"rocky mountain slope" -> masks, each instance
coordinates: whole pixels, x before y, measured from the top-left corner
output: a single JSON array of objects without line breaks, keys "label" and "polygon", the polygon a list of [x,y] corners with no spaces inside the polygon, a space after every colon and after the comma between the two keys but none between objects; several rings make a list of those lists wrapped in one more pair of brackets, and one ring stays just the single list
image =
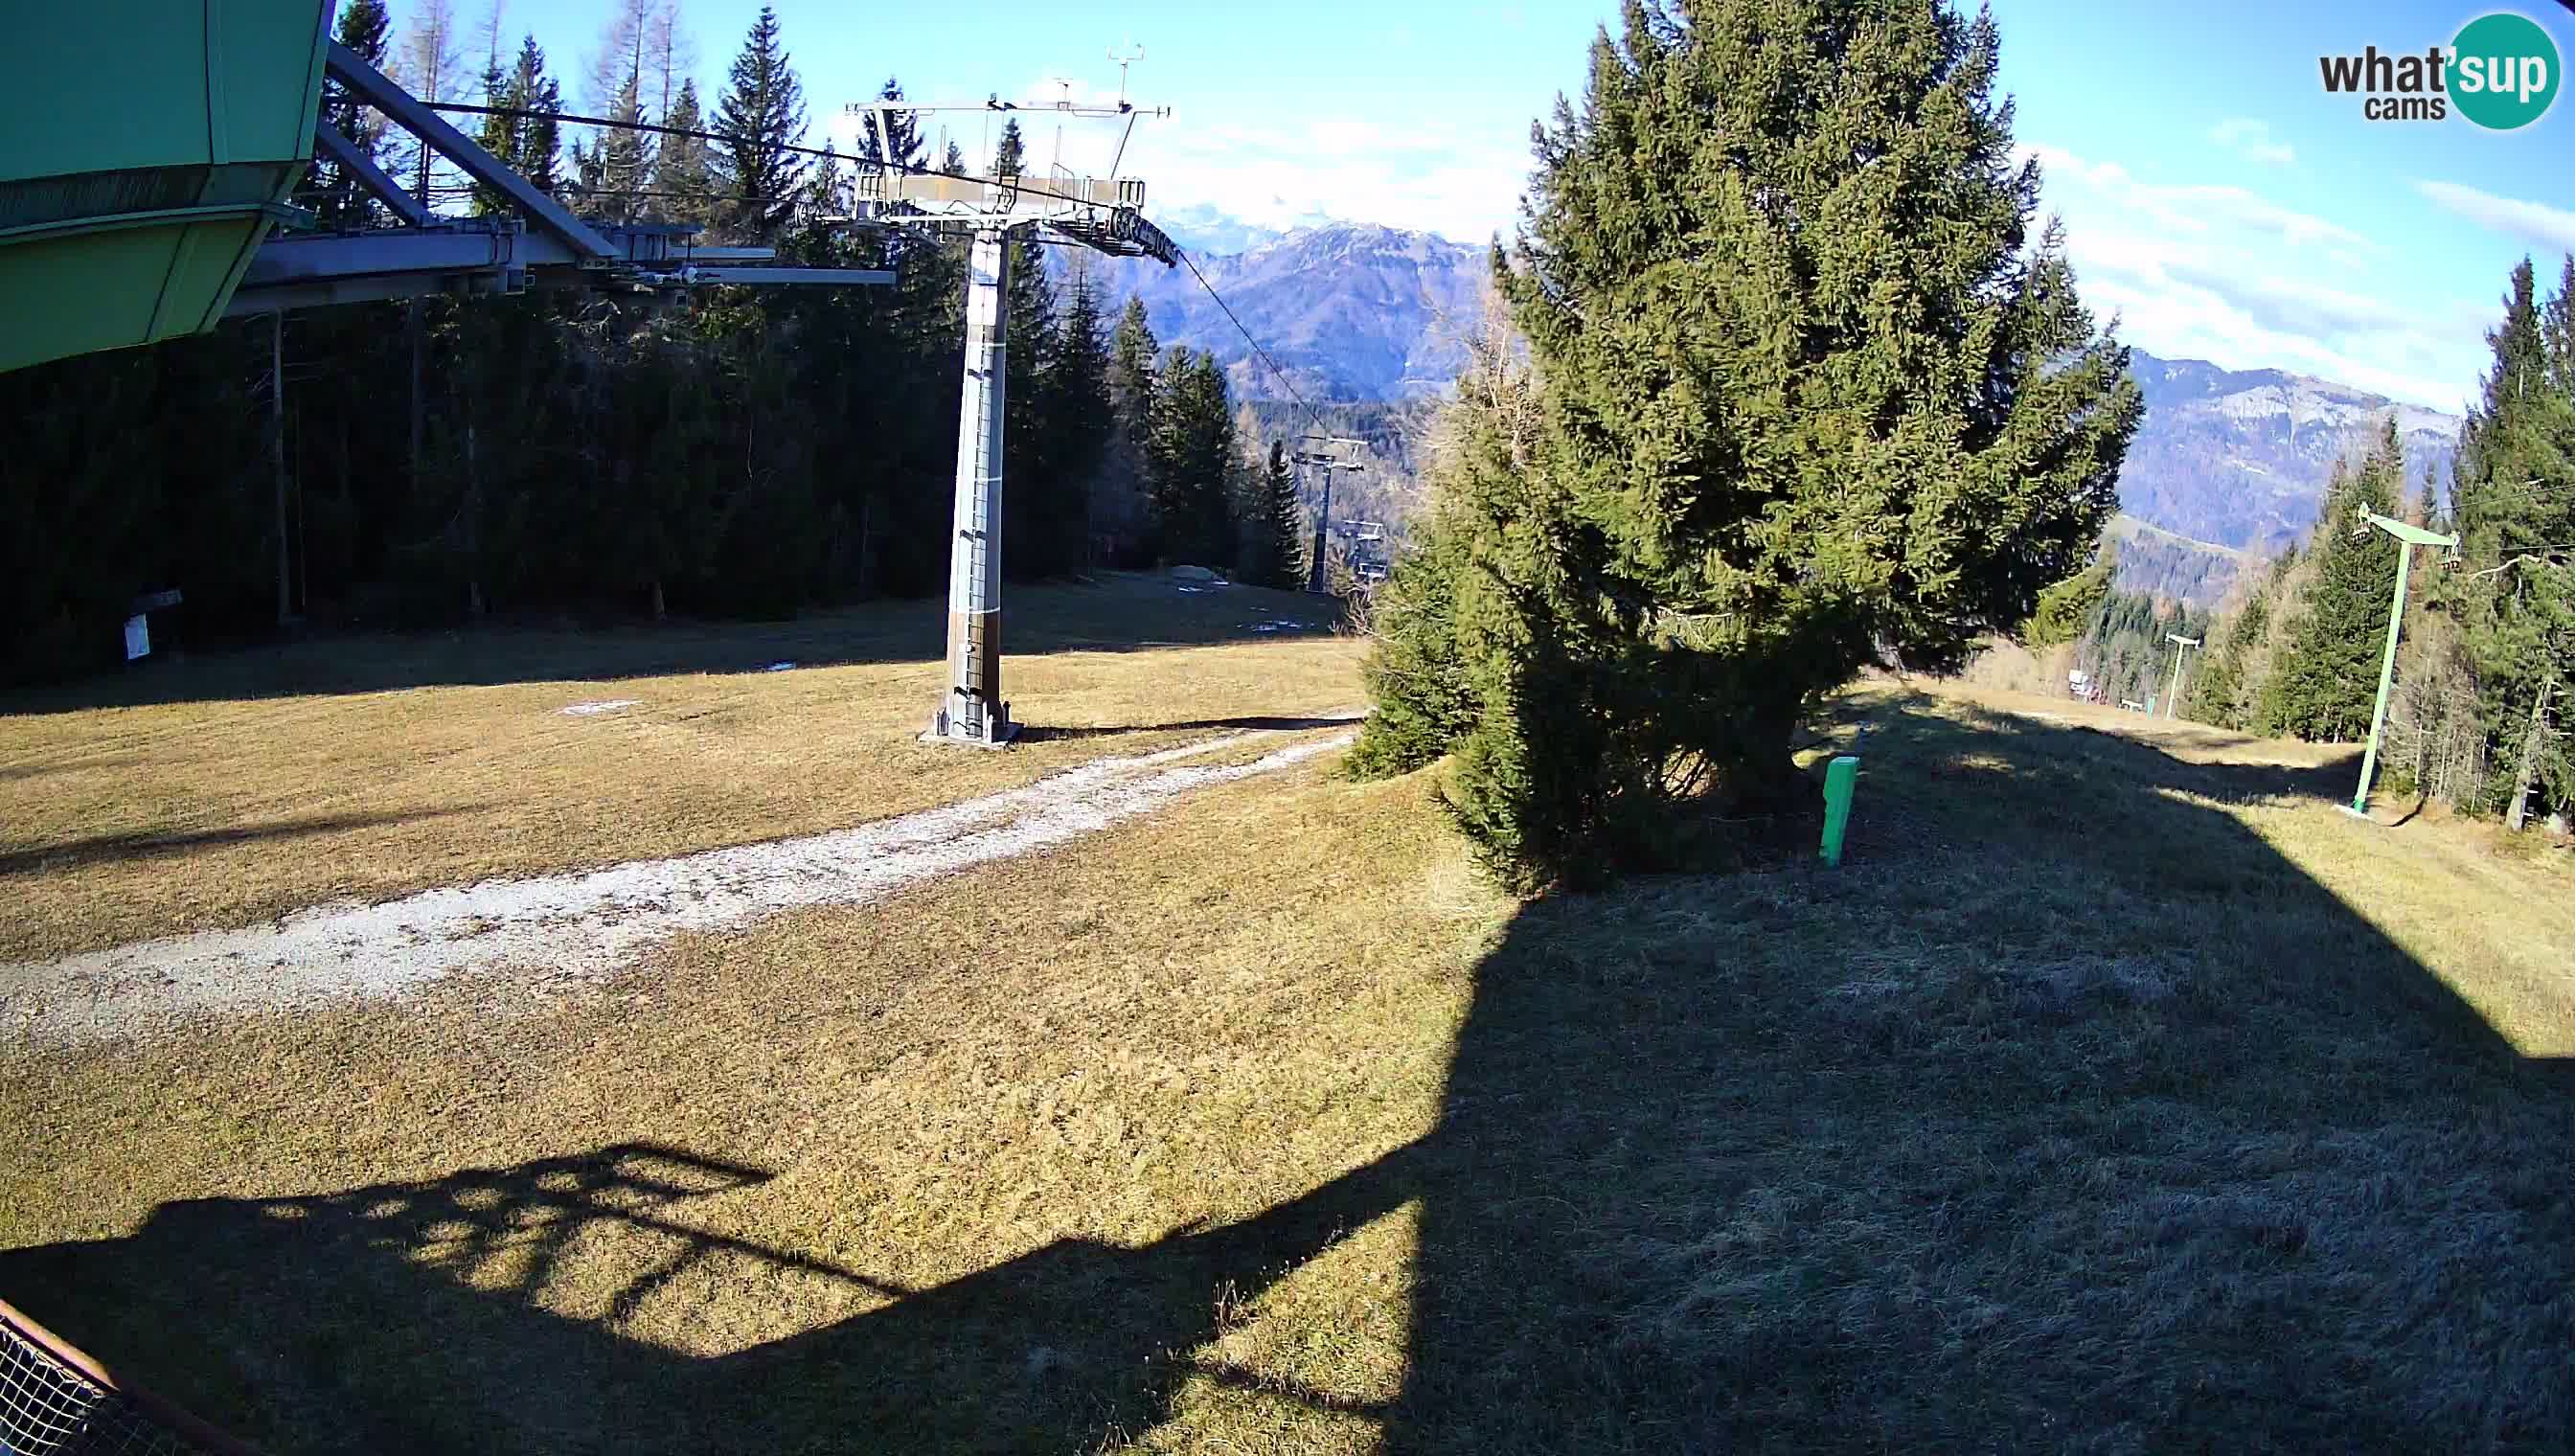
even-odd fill
[{"label": "rocky mountain slope", "polygon": [[[1244,252],[1192,252],[1199,269],[1309,402],[1391,400],[1439,394],[1453,377],[1461,359],[1458,328],[1472,316],[1483,280],[1483,252],[1431,235],[1345,222],[1302,228],[1281,235],[1222,222],[1176,219],[1174,237],[1188,248],[1193,237],[1252,242]],[[1214,352],[1226,363],[1238,398],[1280,398],[1286,392],[1186,267],[1169,270],[1148,262],[1126,261],[1109,266],[1107,284],[1120,302],[1130,291],[1142,297],[1161,341]]]}]

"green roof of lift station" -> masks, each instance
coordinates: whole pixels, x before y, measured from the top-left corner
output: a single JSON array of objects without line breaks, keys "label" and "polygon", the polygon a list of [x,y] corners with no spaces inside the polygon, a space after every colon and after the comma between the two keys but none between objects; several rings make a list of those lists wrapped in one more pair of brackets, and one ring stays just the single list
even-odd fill
[{"label": "green roof of lift station", "polygon": [[201,332],[219,321],[250,257],[277,221],[309,159],[331,7],[328,0],[60,0],[18,8],[0,56],[0,370]]}]

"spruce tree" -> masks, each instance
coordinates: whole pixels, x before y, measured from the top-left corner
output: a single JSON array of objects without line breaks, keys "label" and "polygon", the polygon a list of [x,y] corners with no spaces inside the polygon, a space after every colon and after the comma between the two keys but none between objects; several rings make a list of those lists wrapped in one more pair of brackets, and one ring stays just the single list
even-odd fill
[{"label": "spruce tree", "polygon": [[1243,525],[1242,566],[1239,579],[1248,584],[1292,591],[1303,585],[1303,520],[1297,480],[1282,442],[1273,442],[1265,464],[1253,474],[1240,513]]},{"label": "spruce tree", "polygon": [[1149,433],[1159,345],[1140,297],[1131,294],[1112,333],[1109,384],[1122,427],[1141,448]]},{"label": "spruce tree", "polygon": [[1023,134],[1016,117],[1007,119],[996,148],[993,164],[993,175],[997,178],[1019,177],[1025,170],[1025,143]]},{"label": "spruce tree", "polygon": [[650,194],[655,170],[655,135],[634,128],[643,119],[642,72],[630,68],[619,86],[607,116],[619,125],[602,128],[597,141],[587,149],[576,143],[575,165],[585,210],[590,216],[616,223],[633,223],[652,213]]},{"label": "spruce tree", "polygon": [[1110,337],[1107,383],[1114,418],[1093,503],[1093,518],[1097,529],[1117,539],[1116,550],[1150,562],[1159,552],[1150,488],[1151,432],[1156,385],[1155,362],[1160,350],[1141,299],[1131,294]]},{"label": "spruce tree", "polygon": [[2142,410],[2123,349],[2091,326],[2054,231],[2032,238],[2038,169],[2012,163],[2009,104],[1996,97],[1997,29],[1943,4],[1810,0],[1629,1],[1620,40],[1596,39],[1585,98],[1542,127],[1517,257],[1496,260],[1497,283],[1537,363],[1545,404],[1532,470],[1479,494],[1492,520],[1455,610],[1479,705],[1448,793],[1451,810],[1504,882],[1530,887],[1686,853],[1697,829],[1671,812],[1685,798],[1768,809],[1811,797],[1788,761],[1796,724],[1824,696],[1872,661],[1938,668],[1959,663],[1979,634],[2027,621],[2041,590],[2078,573],[2115,505],[2113,480]]},{"label": "spruce tree", "polygon": [[2052,647],[2074,642],[2097,606],[2108,596],[2117,571],[2117,551],[2115,543],[2105,541],[2096,560],[2080,574],[2038,593],[2037,608],[2022,631],[2023,643],[2032,648]]},{"label": "spruce tree", "polygon": [[2464,432],[2453,479],[2463,555],[2473,572],[2460,605],[2487,723],[2493,762],[2503,775],[2495,790],[2511,829],[2522,828],[2535,797],[2562,803],[2575,799],[2575,753],[2564,730],[2570,685],[2575,685],[2575,553],[2565,549],[2575,542],[2575,257],[2567,259],[2557,295],[2542,306],[2528,259],[2514,269],[2503,322],[2488,335],[2495,362]]},{"label": "spruce tree", "polygon": [[[478,140],[485,150],[551,195],[558,188],[559,124],[548,115],[486,115]],[[546,58],[532,35],[527,35],[510,70],[503,72],[496,56],[490,58],[483,80],[487,106],[518,113],[546,113],[560,110],[560,89],[546,70]],[[477,183],[472,206],[477,216],[493,216],[509,210],[507,199],[495,189]]]},{"label": "spruce tree", "polygon": [[[352,174],[318,153],[297,195],[297,203],[317,212],[321,226],[335,231],[373,225],[377,207]],[[318,119],[351,141],[365,157],[381,165],[385,123],[375,119],[338,81],[325,76],[319,100]],[[385,69],[392,22],[383,0],[352,0],[339,14],[335,34],[337,41],[380,70]]]},{"label": "spruce tree", "polygon": [[2374,448],[2356,471],[2337,466],[2324,500],[2313,539],[2314,576],[2292,608],[2289,646],[2262,692],[2258,726],[2263,732],[2334,743],[2365,738],[2371,724],[2400,547],[2393,537],[2361,520],[2362,512],[2393,516],[2404,479],[2402,447],[2391,416]]},{"label": "spruce tree", "polygon": [[716,204],[714,175],[709,143],[704,139],[675,133],[707,130],[694,80],[683,80],[665,122],[675,132],[661,137],[653,184],[658,208],[671,222],[705,226],[712,222]]},{"label": "spruce tree", "polygon": [[2270,600],[2268,588],[2257,588],[2208,642],[2200,670],[2184,696],[2184,713],[2196,722],[2239,731],[2251,728],[2250,661],[2270,631]]},{"label": "spruce tree", "polygon": [[[888,115],[885,126],[886,142],[891,142],[891,151],[881,142],[873,121],[862,126],[857,157],[864,163],[890,166],[895,172],[920,167],[926,161],[926,147],[920,135],[918,119],[910,113],[896,112]],[[879,90],[878,100],[898,103],[907,99],[899,79],[890,75]]]},{"label": "spruce tree", "polygon": [[1060,485],[1053,497],[1063,510],[1058,524],[1063,536],[1050,555],[1056,572],[1075,570],[1091,565],[1091,543],[1096,529],[1092,503],[1109,463],[1109,452],[1118,424],[1111,393],[1111,352],[1097,290],[1087,263],[1076,262],[1069,295],[1056,328],[1055,359],[1046,381],[1047,401],[1044,413],[1052,440],[1050,450]]},{"label": "spruce tree", "polygon": [[[497,109],[483,117],[476,142],[503,165],[516,168],[518,127],[514,118],[501,114],[498,109],[517,106],[496,49],[487,56],[487,64],[481,78],[484,105]],[[496,189],[477,182],[471,198],[471,212],[478,217],[494,215],[508,210],[505,196]]]},{"label": "spruce tree", "polygon": [[1230,477],[1238,451],[1224,373],[1212,354],[1174,347],[1155,398],[1149,462],[1149,484],[1158,535],[1165,553],[1172,561],[1223,570],[1236,565],[1237,543]]},{"label": "spruce tree", "polygon": [[728,88],[718,105],[716,130],[731,139],[716,153],[721,225],[730,236],[753,245],[773,241],[794,215],[806,166],[798,154],[787,149],[800,143],[806,122],[801,84],[781,43],[779,22],[773,7],[763,6],[731,68]]},{"label": "spruce tree", "polygon": [[552,116],[564,107],[559,82],[548,72],[545,55],[531,34],[525,37],[511,81],[518,105],[538,114],[524,118],[517,139],[518,166],[523,174],[549,195],[561,190],[561,158],[560,125]]},{"label": "spruce tree", "polygon": [[1423,529],[1372,597],[1369,616],[1375,642],[1361,672],[1374,706],[1348,758],[1353,776],[1380,776],[1419,769],[1449,750],[1474,727],[1480,708],[1476,682],[1468,673],[1458,624],[1462,598],[1496,589],[1498,578],[1474,565],[1500,551],[1502,531],[1520,515],[1514,495],[1531,479],[1539,401],[1524,349],[1510,329],[1498,297],[1487,293],[1484,316],[1466,339],[1466,363],[1429,436]]}]

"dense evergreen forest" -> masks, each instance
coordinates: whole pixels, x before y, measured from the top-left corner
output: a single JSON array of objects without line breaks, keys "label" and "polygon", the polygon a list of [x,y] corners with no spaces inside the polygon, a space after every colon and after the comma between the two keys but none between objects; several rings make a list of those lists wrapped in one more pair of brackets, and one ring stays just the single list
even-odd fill
[{"label": "dense evergreen forest", "polygon": [[[783,263],[896,270],[895,287],[706,289],[677,297],[578,291],[357,306],[233,322],[207,336],[0,375],[0,504],[16,528],[0,535],[0,680],[23,681],[96,669],[117,660],[118,626],[135,595],[177,588],[186,605],[154,626],[202,642],[272,631],[284,621],[402,626],[526,614],[780,616],[811,605],[936,591],[945,579],[961,384],[964,243],[908,230],[849,227],[854,171],[880,163],[1014,171],[1024,145],[1014,122],[989,159],[931,155],[917,130],[895,127],[892,157],[807,155],[805,98],[776,15],[763,11],[710,105],[685,74],[675,4],[621,0],[587,85],[614,119],[714,132],[721,142],[614,128],[564,144],[570,126],[527,116],[483,118],[478,141],[586,217],[702,225],[701,241],[775,247]],[[1020,244],[1011,294],[1006,570],[1024,580],[1169,557],[1287,583],[1300,576],[1294,481],[1269,469],[1269,442],[1244,433],[1214,360],[1157,347],[1141,307],[1101,297],[1079,251]],[[448,0],[421,0],[400,29],[381,0],[351,0],[336,34],[422,95],[540,113],[568,109],[563,82],[535,40],[459,36]],[[329,86],[323,114],[437,209],[486,215],[500,205]],[[385,223],[351,178],[319,161],[297,200],[333,229]]]},{"label": "dense evergreen forest", "polygon": [[2467,811],[2499,813],[2516,830],[2536,815],[2575,809],[2575,740],[2567,722],[2568,685],[2575,680],[2575,257],[2568,257],[2552,296],[2543,297],[2530,262],[2511,275],[2501,322],[2487,334],[2494,360],[2453,462],[2447,511],[2437,478],[2427,471],[2415,484],[2392,420],[2365,459],[2336,471],[2310,542],[2255,574],[2216,631],[2204,669],[2185,697],[2188,716],[2228,728],[2335,742],[2359,741],[2369,732],[2400,549],[2392,536],[2364,525],[2364,511],[2460,537],[2456,551],[2415,548],[2382,757],[2391,787],[2439,798]]},{"label": "dense evergreen forest", "polygon": [[[2134,702],[2162,714],[2170,695],[2176,645],[2168,640],[2175,636],[2206,642],[2210,621],[2208,614],[2146,594],[2115,592],[2101,598],[2074,650],[2074,666],[2095,684],[2101,701],[2114,706]],[[2196,652],[2184,648],[2183,671],[2186,684],[2199,667]]]}]

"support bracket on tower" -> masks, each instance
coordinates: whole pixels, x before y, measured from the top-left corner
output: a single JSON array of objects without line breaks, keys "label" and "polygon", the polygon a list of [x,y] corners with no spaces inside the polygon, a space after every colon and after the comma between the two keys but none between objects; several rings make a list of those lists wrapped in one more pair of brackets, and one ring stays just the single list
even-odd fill
[{"label": "support bracket on tower", "polygon": [[695,248],[689,241],[697,227],[659,223],[595,224],[579,218],[534,181],[502,162],[358,54],[334,40],[326,47],[325,70],[355,99],[416,136],[429,151],[508,204],[508,213],[457,219],[436,213],[332,126],[316,122],[316,146],[404,226],[339,232],[274,233],[250,259],[225,311],[228,318],[316,306],[434,295],[516,294],[536,285],[670,290],[709,285],[882,286],[896,281],[891,271],[758,267],[775,255],[769,248]]}]

